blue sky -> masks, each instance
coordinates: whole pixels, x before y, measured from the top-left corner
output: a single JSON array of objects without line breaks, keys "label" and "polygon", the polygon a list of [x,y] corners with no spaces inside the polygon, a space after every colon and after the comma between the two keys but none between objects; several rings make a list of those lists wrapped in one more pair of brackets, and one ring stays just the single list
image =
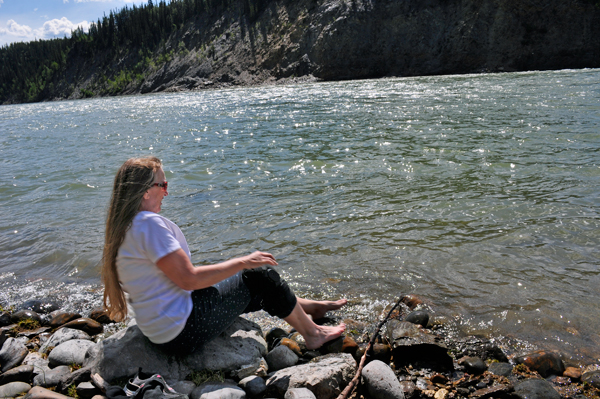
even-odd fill
[{"label": "blue sky", "polygon": [[19,42],[68,36],[72,30],[79,26],[83,27],[86,32],[90,23],[94,22],[106,12],[107,16],[111,10],[121,10],[126,4],[130,7],[134,4],[138,5],[147,3],[147,0],[142,1],[134,0],[0,0],[0,46],[15,42]]}]

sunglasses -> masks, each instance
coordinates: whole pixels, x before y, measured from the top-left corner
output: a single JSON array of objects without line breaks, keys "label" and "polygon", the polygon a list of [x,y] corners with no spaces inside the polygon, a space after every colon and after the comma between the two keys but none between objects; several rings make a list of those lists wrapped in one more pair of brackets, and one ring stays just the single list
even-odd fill
[{"label": "sunglasses", "polygon": [[168,186],[168,182],[166,181],[162,182],[164,183],[154,183],[153,182],[152,187],[157,186],[162,188],[164,190],[162,191],[167,191]]}]

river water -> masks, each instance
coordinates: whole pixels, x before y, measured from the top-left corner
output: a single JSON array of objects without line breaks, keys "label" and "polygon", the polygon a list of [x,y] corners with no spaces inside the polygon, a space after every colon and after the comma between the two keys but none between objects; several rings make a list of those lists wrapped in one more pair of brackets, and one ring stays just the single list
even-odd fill
[{"label": "river water", "polygon": [[509,352],[537,348],[558,349],[576,363],[600,361],[600,70],[569,70],[561,71],[424,77],[288,85],[0,106],[0,305],[9,306],[31,298],[59,300],[65,308],[84,309],[100,304],[99,270],[105,213],[115,172],[126,158],[153,153],[164,161],[170,194],[164,201],[162,213],[182,227],[196,264],[215,262],[258,249],[272,252],[280,263],[279,269],[299,293],[315,298],[349,297],[348,316],[370,322],[401,294],[414,293],[426,299],[435,317],[452,327],[457,334],[481,334],[498,340]]}]

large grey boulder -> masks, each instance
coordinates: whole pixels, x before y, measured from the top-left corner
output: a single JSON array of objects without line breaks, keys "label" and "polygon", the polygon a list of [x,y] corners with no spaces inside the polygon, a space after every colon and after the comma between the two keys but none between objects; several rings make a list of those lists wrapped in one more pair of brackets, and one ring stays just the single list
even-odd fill
[{"label": "large grey boulder", "polygon": [[87,350],[91,347],[95,345],[94,342],[87,340],[76,339],[64,342],[53,349],[50,353],[48,357],[50,367],[55,367],[61,365],[70,365],[74,364],[79,365],[83,364]]},{"label": "large grey boulder", "polygon": [[18,340],[14,338],[8,338],[4,343],[0,352],[0,363],[1,367],[0,372],[4,373],[5,372],[21,364],[29,352],[24,344]]},{"label": "large grey boulder", "polygon": [[367,389],[370,398],[375,399],[404,399],[403,390],[401,385],[390,366],[378,360],[374,360],[365,366],[362,372],[362,376],[363,382]]},{"label": "large grey boulder", "polygon": [[41,353],[48,353],[54,348],[67,341],[76,339],[91,340],[91,336],[84,331],[70,328],[61,328],[54,333],[40,348],[39,351]]},{"label": "large grey boulder", "polygon": [[193,371],[202,369],[221,370],[228,373],[241,368],[242,366],[255,363],[267,354],[267,345],[262,335],[262,331],[258,325],[243,318],[239,318],[219,336],[210,342],[203,348],[191,354],[181,357],[166,353],[151,343],[141,332],[137,326],[133,325],[106,339],[93,346],[87,351],[84,366],[91,367],[91,372],[100,374],[106,381],[135,375],[140,367],[147,373],[158,373],[169,379],[182,380]]},{"label": "large grey boulder", "polygon": [[306,388],[313,392],[316,397],[320,399],[328,399],[337,397],[343,389],[352,379],[356,371],[356,362],[350,354],[342,353],[340,354],[331,354],[315,358],[306,364],[285,368],[274,373],[267,381],[267,396],[283,397],[289,388]]}]

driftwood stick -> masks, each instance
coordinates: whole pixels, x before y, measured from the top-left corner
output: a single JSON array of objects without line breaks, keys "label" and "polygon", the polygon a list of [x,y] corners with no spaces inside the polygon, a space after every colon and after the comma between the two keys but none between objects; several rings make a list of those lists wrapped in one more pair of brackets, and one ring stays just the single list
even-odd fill
[{"label": "driftwood stick", "polygon": [[369,342],[361,359],[356,373],[354,377],[348,385],[340,394],[336,399],[347,399],[352,393],[357,385],[363,369],[366,359],[367,354],[371,349],[382,327],[388,320],[393,312],[400,304],[402,300],[402,295],[396,303],[388,313],[384,319],[379,323],[372,337]]}]

